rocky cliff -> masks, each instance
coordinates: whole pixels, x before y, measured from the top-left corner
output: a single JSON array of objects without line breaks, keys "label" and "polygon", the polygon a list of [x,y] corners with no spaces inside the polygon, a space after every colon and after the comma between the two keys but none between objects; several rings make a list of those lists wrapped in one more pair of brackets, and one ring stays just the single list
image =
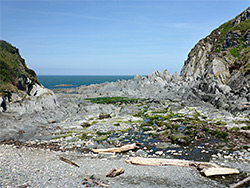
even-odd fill
[{"label": "rocky cliff", "polygon": [[2,40],[0,40],[0,94],[0,111],[17,112],[20,114],[30,112],[42,110],[48,108],[54,108],[55,102],[55,96],[53,92],[45,88],[40,84],[38,80],[35,72],[27,67],[25,61],[20,55],[18,49],[14,47],[10,44]]},{"label": "rocky cliff", "polygon": [[190,84],[194,94],[203,101],[209,102],[218,108],[223,108],[232,112],[249,111],[250,97],[250,7],[235,18],[225,23],[218,28],[211,32],[211,34],[198,42],[190,52],[186,61],[185,62],[180,74],[183,80]]},{"label": "rocky cliff", "polygon": [[233,89],[242,87],[244,84],[249,86],[250,76],[250,10],[250,6],[242,13],[235,18],[225,23],[218,28],[213,31],[210,35],[203,39],[198,42],[194,47],[189,54],[187,59],[181,71],[181,76],[186,80],[190,80],[209,79],[214,78],[220,83],[227,84]]}]

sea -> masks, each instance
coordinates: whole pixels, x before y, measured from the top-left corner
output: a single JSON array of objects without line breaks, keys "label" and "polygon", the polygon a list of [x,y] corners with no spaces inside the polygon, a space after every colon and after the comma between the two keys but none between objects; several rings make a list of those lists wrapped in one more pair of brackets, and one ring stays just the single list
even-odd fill
[{"label": "sea", "polygon": [[98,84],[106,82],[115,82],[119,80],[121,81],[124,80],[129,80],[134,78],[134,75],[83,75],[79,76],[73,75],[75,76],[69,75],[37,75],[38,79],[43,86],[50,89],[69,88],[74,88],[84,85]]}]

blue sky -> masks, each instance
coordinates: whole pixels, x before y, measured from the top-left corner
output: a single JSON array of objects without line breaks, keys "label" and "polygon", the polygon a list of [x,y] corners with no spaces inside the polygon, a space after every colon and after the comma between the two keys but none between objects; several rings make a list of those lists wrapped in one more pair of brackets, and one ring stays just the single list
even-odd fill
[{"label": "blue sky", "polygon": [[34,69],[38,75],[131,75],[138,74],[143,75],[150,74],[157,70],[163,71],[167,68],[172,74],[176,71],[179,73],[189,52],[197,42],[223,23],[235,17],[247,8],[250,4],[250,0],[0,0],[0,38],[9,42],[13,45],[20,49],[20,53],[30,68]]}]

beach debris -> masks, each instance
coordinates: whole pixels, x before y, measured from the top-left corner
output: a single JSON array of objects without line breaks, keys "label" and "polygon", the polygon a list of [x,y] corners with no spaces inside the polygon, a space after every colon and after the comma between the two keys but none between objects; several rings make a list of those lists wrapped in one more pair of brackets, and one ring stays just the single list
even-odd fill
[{"label": "beach debris", "polygon": [[100,181],[95,179],[94,175],[93,174],[90,178],[84,177],[84,181],[81,183],[86,186],[85,187],[95,186],[106,187],[110,187],[110,185],[105,184],[101,182]]},{"label": "beach debris", "polygon": [[235,184],[230,186],[230,188],[237,188],[243,185],[248,182],[250,182],[250,176],[248,176],[248,177],[239,182]]},{"label": "beach debris", "polygon": [[136,143],[132,143],[134,144],[129,144],[119,147],[114,148],[98,149],[93,149],[91,150],[96,153],[100,153],[104,152],[103,153],[107,152],[116,153],[127,152],[125,151],[133,150],[137,148]]},{"label": "beach debris", "polygon": [[119,168],[115,168],[111,170],[106,176],[107,177],[115,177],[124,173],[124,169],[122,168],[121,168],[117,169]]},{"label": "beach debris", "polygon": [[189,167],[193,167],[200,171],[201,173],[207,177],[209,176],[222,175],[240,174],[239,170],[235,169],[228,168],[224,168],[216,164],[208,162],[200,162],[184,160],[176,159],[170,159],[152,158],[132,157],[129,158],[124,161],[128,164],[138,165],[157,166],[174,166]]},{"label": "beach debris", "polygon": [[207,177],[212,176],[229,175],[238,174],[240,173],[239,170],[230,168],[224,168],[220,167],[222,168],[209,168],[201,170],[200,172]]},{"label": "beach debris", "polygon": [[60,156],[59,158],[61,158],[59,159],[65,162],[75,166],[79,168],[80,168],[80,166],[74,162],[64,157]]}]

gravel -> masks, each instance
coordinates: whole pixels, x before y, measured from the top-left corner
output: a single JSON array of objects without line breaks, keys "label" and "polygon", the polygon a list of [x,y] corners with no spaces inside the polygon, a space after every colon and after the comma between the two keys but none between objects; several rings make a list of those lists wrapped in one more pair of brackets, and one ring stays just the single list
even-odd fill
[{"label": "gravel", "polygon": [[[116,187],[180,187],[225,187],[225,186],[211,179],[204,177],[195,169],[183,167],[151,166],[139,166],[129,165],[124,162],[125,156],[108,155],[100,158],[100,155],[90,154],[84,154],[73,152],[59,152],[35,149],[22,147],[23,148],[17,148],[12,145],[6,145],[2,144],[0,147],[0,160],[1,164],[0,171],[0,187],[86,187],[81,183],[84,181],[84,177],[90,178],[94,176],[97,181]],[[109,178],[105,175],[114,168],[121,168],[125,169],[125,173],[115,178]],[[80,168],[64,162],[59,159],[60,156],[66,157],[78,164]]]}]

